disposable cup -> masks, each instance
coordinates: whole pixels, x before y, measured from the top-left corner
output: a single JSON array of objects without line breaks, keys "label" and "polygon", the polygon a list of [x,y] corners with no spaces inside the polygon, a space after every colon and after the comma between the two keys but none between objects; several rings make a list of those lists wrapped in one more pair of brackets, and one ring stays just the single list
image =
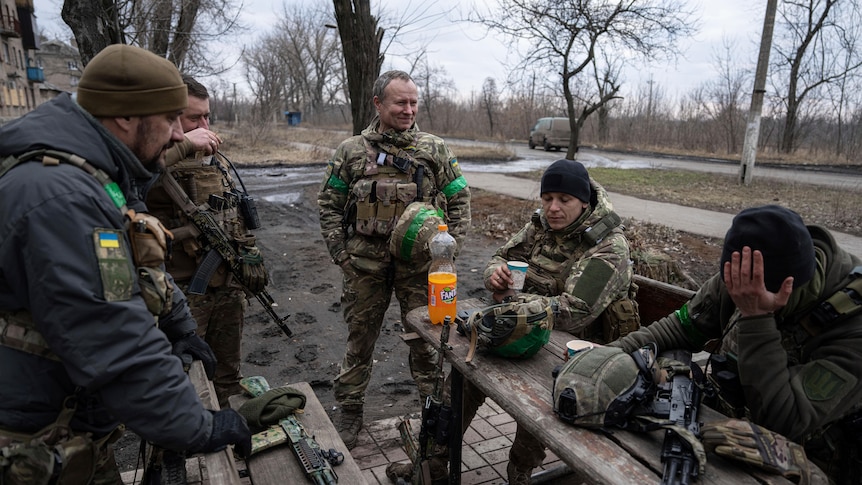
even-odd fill
[{"label": "disposable cup", "polygon": [[567,342],[566,347],[566,351],[564,356],[564,360],[567,361],[573,356],[577,353],[584,350],[588,350],[594,348],[593,344],[587,341],[583,340],[572,340]]},{"label": "disposable cup", "polygon": [[528,267],[528,263],[519,261],[508,261],[507,266],[511,273],[511,278],[513,279],[513,283],[509,285],[509,288],[519,291],[523,289]]}]

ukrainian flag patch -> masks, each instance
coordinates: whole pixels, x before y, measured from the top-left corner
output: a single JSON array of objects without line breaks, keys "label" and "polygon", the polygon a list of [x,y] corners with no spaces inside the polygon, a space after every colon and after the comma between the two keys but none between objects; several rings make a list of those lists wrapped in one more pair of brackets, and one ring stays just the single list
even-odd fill
[{"label": "ukrainian flag patch", "polygon": [[98,243],[101,248],[119,248],[119,238],[118,234],[110,232],[99,231],[97,233]]}]

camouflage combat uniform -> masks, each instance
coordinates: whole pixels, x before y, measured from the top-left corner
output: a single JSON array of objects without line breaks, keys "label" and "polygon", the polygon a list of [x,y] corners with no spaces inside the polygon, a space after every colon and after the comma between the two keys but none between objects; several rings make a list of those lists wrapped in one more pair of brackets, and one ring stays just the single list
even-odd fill
[{"label": "camouflage combat uniform", "polygon": [[[461,247],[470,223],[470,193],[457,161],[441,138],[419,131],[415,125],[406,131],[378,133],[379,120],[375,119],[363,132],[342,142],[329,163],[318,196],[321,231],[334,263],[343,267],[343,289],[342,300],[344,319],[348,326],[348,340],[345,354],[334,388],[335,397],[343,405],[363,405],[365,392],[371,377],[373,351],[393,290],[400,304],[402,322],[410,310],[427,304],[427,272],[430,261],[403,261],[391,256],[388,246],[393,224],[404,207],[415,199],[415,195],[443,210],[449,230]],[[435,367],[436,351],[428,344],[412,344],[410,350],[410,369],[422,396],[432,394],[436,373]],[[362,200],[380,202],[379,206],[363,205]],[[368,210],[376,210],[376,218],[368,218]]]},{"label": "camouflage combat uniform", "polygon": [[[806,284],[794,290],[787,305],[774,314],[741,318],[719,273],[706,282],[681,309],[613,343],[628,352],[654,341],[660,350],[686,349],[695,352],[708,348],[722,356],[736,356],[736,371],[744,400],[744,414],[754,422],[805,446],[807,455],[837,483],[848,483],[838,475],[850,467],[841,464],[844,459],[854,461],[861,457],[844,455],[851,448],[858,450],[859,422],[849,423],[842,418],[858,413],[862,403],[862,328],[862,312],[841,320],[819,325],[810,316],[817,303],[846,287],[853,269],[862,263],[859,258],[841,249],[827,230],[818,226],[807,226],[813,240],[817,262],[814,277]],[[846,447],[847,438],[856,443]]]},{"label": "camouflage combat uniform", "polygon": [[[178,204],[174,202],[164,189],[161,176],[149,192],[147,202],[150,212],[161,220],[175,235],[172,258],[165,265],[187,296],[191,312],[197,323],[197,334],[209,344],[218,361],[213,382],[221,407],[226,408],[229,395],[240,394],[241,341],[245,310],[248,306],[245,290],[234,281],[226,263],[222,262],[215,271],[203,295],[188,293],[189,283],[205,255],[192,229],[193,224]],[[211,195],[222,197],[236,187],[225,163],[217,157],[196,155],[187,138],[166,153],[167,172],[162,177],[173,176],[196,206],[207,203]],[[227,199],[223,208],[210,207],[225,233],[235,241],[241,241],[245,246],[254,245],[254,238],[239,211],[235,199]]]},{"label": "camouflage combat uniform", "polygon": [[[559,302],[559,313],[555,318],[554,330],[566,331],[580,338],[602,343],[614,339],[621,326],[624,333],[637,328],[637,313],[632,282],[633,269],[631,264],[629,243],[604,189],[591,178],[592,198],[589,208],[569,226],[558,231],[550,229],[541,211],[534,213],[532,220],[496,252],[483,273],[486,286],[491,291],[490,278],[498,267],[512,260],[530,262],[523,290],[517,300],[526,302],[540,300],[548,307],[551,296]],[[518,425],[515,439],[509,454],[510,463],[520,470],[527,470],[539,466],[545,458],[544,446],[530,433]],[[464,429],[468,426],[485,397],[481,391],[465,380],[464,401]],[[611,312],[621,315],[624,322],[616,321]],[[612,337],[606,338],[604,333],[610,333]]]}]

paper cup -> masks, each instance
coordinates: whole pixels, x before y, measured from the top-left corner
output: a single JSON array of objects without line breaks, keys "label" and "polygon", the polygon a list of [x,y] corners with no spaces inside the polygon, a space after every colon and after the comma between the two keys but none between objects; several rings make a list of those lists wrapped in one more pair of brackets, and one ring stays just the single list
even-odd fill
[{"label": "paper cup", "polygon": [[508,287],[512,289],[519,291],[523,289],[527,271],[528,263],[517,261],[508,261],[507,266],[511,273],[511,278],[513,279],[513,283]]},{"label": "paper cup", "polygon": [[564,356],[564,360],[567,361],[573,356],[577,353],[584,350],[588,350],[594,348],[593,344],[587,341],[583,340],[572,340],[567,342],[566,347],[566,351]]}]

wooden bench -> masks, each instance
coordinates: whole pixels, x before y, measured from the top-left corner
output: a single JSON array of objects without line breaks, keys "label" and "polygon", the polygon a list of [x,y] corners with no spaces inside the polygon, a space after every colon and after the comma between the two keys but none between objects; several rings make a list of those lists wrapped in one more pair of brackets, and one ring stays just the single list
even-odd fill
[{"label": "wooden bench", "polygon": [[[596,432],[568,425],[554,415],[551,403],[552,369],[563,362],[565,343],[573,337],[566,332],[554,331],[550,342],[530,359],[510,360],[480,352],[469,365],[465,360],[470,340],[452,331],[449,341],[450,348],[444,353],[453,370],[453,406],[457,406],[459,394],[455,388],[463,378],[475,385],[512,417],[522,427],[537,437],[572,470],[589,483],[630,484],[659,483],[663,470],[660,458],[663,435],[661,431],[638,433],[616,430],[611,433]],[[674,310],[690,297],[690,291],[639,277],[637,281],[640,287],[638,298],[644,326]],[[710,453],[705,473],[697,482],[703,484],[754,484],[761,483],[790,484],[786,479],[740,466]],[[431,325],[426,308],[422,307],[409,312],[405,327],[436,347],[439,343],[441,325]],[[487,305],[479,299],[469,299],[458,303],[459,310],[475,310]],[[455,450],[450,467],[456,476],[450,483],[460,483],[460,455]],[[701,412],[702,421],[716,420],[722,416],[703,405]],[[455,439],[460,442],[460,427],[455,426]]]},{"label": "wooden bench", "polygon": [[[332,448],[344,454],[344,462],[333,468],[342,484],[358,484],[363,485],[367,483],[363,477],[361,470],[340,438],[337,431],[310,385],[306,381],[287,385],[304,393],[306,397],[306,405],[303,413],[297,413],[297,417],[308,433],[312,435],[323,450]],[[275,485],[313,483],[306,476],[303,468],[288,444],[265,450],[249,458],[246,462],[248,477],[252,485]],[[229,402],[232,409],[237,409],[249,398],[240,395],[230,396]]]}]

